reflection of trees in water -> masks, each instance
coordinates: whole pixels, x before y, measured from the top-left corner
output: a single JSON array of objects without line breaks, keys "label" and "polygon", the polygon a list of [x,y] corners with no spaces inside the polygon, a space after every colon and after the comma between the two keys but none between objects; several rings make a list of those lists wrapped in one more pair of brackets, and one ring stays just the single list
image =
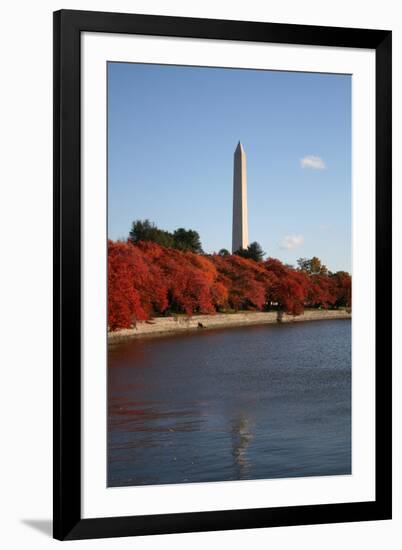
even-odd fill
[{"label": "reflection of trees in water", "polygon": [[237,471],[237,478],[242,479],[247,475],[249,467],[249,462],[247,458],[247,450],[249,445],[253,438],[253,436],[250,430],[250,421],[246,418],[244,413],[240,413],[237,417],[235,417],[232,423],[232,428],[231,432],[232,438],[232,453]]}]

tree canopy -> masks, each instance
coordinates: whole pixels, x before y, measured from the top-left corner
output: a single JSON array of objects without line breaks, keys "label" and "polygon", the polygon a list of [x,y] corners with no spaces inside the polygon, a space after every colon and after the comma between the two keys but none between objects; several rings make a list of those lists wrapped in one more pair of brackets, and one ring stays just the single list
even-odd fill
[{"label": "tree canopy", "polygon": [[326,266],[322,264],[320,259],[314,256],[314,257],[310,259],[304,258],[300,258],[296,261],[300,270],[305,272],[309,274],[320,274],[324,275],[328,274],[328,270]]},{"label": "tree canopy", "polygon": [[158,228],[154,223],[147,219],[143,220],[135,220],[132,224],[128,240],[134,244],[143,241],[148,241],[156,243],[167,248],[175,248],[181,250],[187,250],[196,253],[202,253],[202,247],[199,235],[197,231],[189,229],[181,228],[176,229],[173,233]]},{"label": "tree canopy", "polygon": [[151,241],[165,247],[172,247],[174,243],[173,235],[167,231],[159,229],[154,223],[147,219],[143,220],[135,220],[132,224],[128,240],[133,243],[137,243],[141,241]]},{"label": "tree canopy", "polygon": [[276,310],[280,313],[300,315],[306,307],[331,308],[351,307],[351,276],[345,272],[326,274],[291,268],[273,257],[261,262],[234,254],[214,254],[206,256],[189,251],[166,247],[150,240],[140,240],[133,242],[108,242],[108,324],[110,329],[129,328],[137,321],[149,319],[154,315],[208,313],[231,310]]},{"label": "tree canopy", "polygon": [[235,254],[244,258],[251,259],[258,262],[262,261],[265,254],[261,246],[258,242],[254,241],[254,242],[250,243],[246,249],[240,249],[235,252]]},{"label": "tree canopy", "polygon": [[201,244],[200,237],[197,231],[191,229],[187,230],[183,228],[178,228],[173,232],[174,248],[181,250],[187,250],[191,251],[195,253],[202,253],[202,248]]}]

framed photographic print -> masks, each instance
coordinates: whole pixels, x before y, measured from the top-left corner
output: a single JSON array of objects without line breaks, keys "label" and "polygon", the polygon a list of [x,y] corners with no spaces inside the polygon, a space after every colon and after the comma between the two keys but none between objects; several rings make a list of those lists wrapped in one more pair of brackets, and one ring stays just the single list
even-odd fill
[{"label": "framed photographic print", "polygon": [[62,10],[54,13],[54,536],[58,540],[388,519],[391,512],[391,31],[371,30]]}]

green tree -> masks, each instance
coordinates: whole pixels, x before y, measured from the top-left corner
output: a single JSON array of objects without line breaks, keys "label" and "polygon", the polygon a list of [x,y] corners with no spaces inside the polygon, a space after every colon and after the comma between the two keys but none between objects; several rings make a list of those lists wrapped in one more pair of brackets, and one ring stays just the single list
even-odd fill
[{"label": "green tree", "polygon": [[129,241],[133,243],[141,241],[151,241],[156,243],[165,247],[174,247],[174,238],[172,234],[167,231],[159,229],[154,223],[147,219],[143,220],[137,220],[133,222],[129,235]]},{"label": "green tree", "polygon": [[199,235],[197,231],[191,229],[187,230],[183,228],[179,228],[174,231],[173,235],[174,243],[174,247],[180,250],[187,250],[191,251],[195,253],[202,253],[202,247]]},{"label": "green tree", "polygon": [[219,250],[218,255],[221,256],[229,256],[230,254],[229,250],[228,250],[224,248],[223,248]]},{"label": "green tree", "polygon": [[315,274],[327,275],[328,271],[327,267],[323,264],[322,264],[320,259],[314,256],[314,257],[310,259],[304,258],[299,258],[297,261],[300,270],[312,275]]},{"label": "green tree", "polygon": [[263,257],[264,257],[265,253],[262,249],[261,245],[257,242],[253,242],[249,245],[248,245],[247,249],[240,249],[235,252],[235,254],[244,258],[251,259],[258,262],[262,261]]}]

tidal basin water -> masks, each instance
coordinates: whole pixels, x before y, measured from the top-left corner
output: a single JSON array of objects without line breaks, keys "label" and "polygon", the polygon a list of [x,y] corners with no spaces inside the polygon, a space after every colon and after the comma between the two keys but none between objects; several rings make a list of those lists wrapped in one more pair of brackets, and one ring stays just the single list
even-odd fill
[{"label": "tidal basin water", "polygon": [[109,348],[108,363],[108,486],[117,486],[201,482],[351,474],[351,322],[347,320],[323,321],[235,328],[171,336],[137,339]]}]

